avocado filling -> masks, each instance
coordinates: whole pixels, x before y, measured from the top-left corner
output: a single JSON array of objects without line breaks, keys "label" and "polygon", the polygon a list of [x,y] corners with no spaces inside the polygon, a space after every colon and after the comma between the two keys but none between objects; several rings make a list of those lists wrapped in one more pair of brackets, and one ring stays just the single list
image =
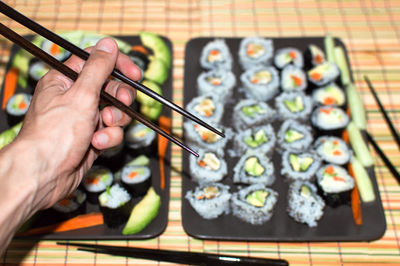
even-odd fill
[{"label": "avocado filling", "polygon": [[253,135],[247,136],[244,138],[244,142],[250,147],[252,148],[256,148],[265,143],[268,142],[268,138],[265,133],[262,129],[258,131]]},{"label": "avocado filling", "polygon": [[213,115],[215,110],[215,106],[213,101],[209,98],[205,98],[207,99],[203,99],[199,104],[194,107],[194,110],[203,115],[204,116],[209,117]]},{"label": "avocado filling", "polygon": [[285,141],[288,143],[292,143],[303,138],[305,136],[302,133],[293,129],[290,129],[285,132]]},{"label": "avocado filling", "polygon": [[313,196],[312,193],[311,188],[306,185],[302,185],[300,188],[300,195],[306,198],[312,197]]},{"label": "avocado filling", "polygon": [[264,190],[257,190],[250,193],[246,196],[246,201],[251,205],[257,207],[263,207],[268,196],[269,196],[269,192]]},{"label": "avocado filling", "polygon": [[315,160],[311,157],[300,157],[296,154],[290,154],[289,157],[289,161],[291,166],[293,170],[297,172],[301,171],[302,172],[306,172],[310,166],[311,166],[314,161]]},{"label": "avocado filling", "polygon": [[301,96],[297,96],[295,99],[291,100],[285,100],[283,101],[286,107],[290,112],[294,113],[299,112],[304,110],[304,105],[303,100]]},{"label": "avocado filling", "polygon": [[248,158],[245,163],[245,172],[250,175],[256,177],[257,177],[263,174],[265,170],[265,169],[260,163],[257,157],[253,156],[252,156]]},{"label": "avocado filling", "polygon": [[264,114],[266,111],[258,105],[249,105],[251,106],[246,106],[242,107],[241,111],[247,116],[251,117],[255,117],[253,116]]},{"label": "avocado filling", "polygon": [[256,84],[263,84],[263,85],[267,84],[272,80],[272,76],[270,72],[266,70],[262,70],[257,72],[252,76],[251,81],[251,83]]}]

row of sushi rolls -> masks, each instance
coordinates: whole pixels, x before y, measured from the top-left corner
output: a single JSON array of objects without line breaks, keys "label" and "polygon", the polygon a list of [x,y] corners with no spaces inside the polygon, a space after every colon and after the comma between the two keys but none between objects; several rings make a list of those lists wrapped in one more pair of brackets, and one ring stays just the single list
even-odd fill
[{"label": "row of sushi rolls", "polygon": [[[103,152],[83,179],[78,189],[66,198],[57,203],[51,208],[44,211],[44,217],[49,214],[52,221],[55,216],[60,220],[65,220],[90,211],[102,211],[104,223],[108,228],[122,229],[121,234],[132,234],[140,232],[157,216],[161,202],[161,198],[157,193],[152,180],[151,157],[154,157],[156,149],[155,145],[156,133],[137,121],[133,121],[126,129],[123,144]],[[171,51],[162,37],[150,32],[140,32],[140,44],[133,45],[116,38],[120,51],[126,53],[143,71],[145,77],[141,82],[158,93],[162,95],[162,87],[168,78],[171,61]],[[1,138],[2,145],[11,141],[20,128],[24,116],[29,107],[33,92],[28,92],[28,86],[34,88],[39,79],[51,69],[44,63],[33,58],[24,51],[20,49],[15,56],[12,64],[19,67],[20,74],[25,73],[27,77],[19,84],[21,91],[15,94],[8,100],[6,110],[9,124],[12,128],[4,133]],[[148,97],[138,92],[137,99],[140,105],[140,112],[151,120],[156,122],[161,113],[162,105]],[[95,45],[103,35],[75,31],[62,35],[68,40],[83,48]],[[64,61],[70,56],[69,52],[49,41],[37,36],[31,41],[60,61]],[[135,208],[142,202],[148,202],[140,210],[134,213]],[[137,221],[128,222],[132,219]]]},{"label": "row of sushi rolls", "polygon": [[[273,215],[275,206],[278,200],[286,200],[287,214],[293,219],[310,227],[316,227],[328,205],[331,209],[349,203],[351,192],[355,184],[346,167],[352,155],[352,150],[341,137],[351,118],[346,112],[346,96],[343,88],[339,85],[340,69],[336,64],[327,60],[324,50],[314,44],[310,44],[304,52],[294,47],[275,49],[273,40],[259,37],[249,37],[241,39],[237,55],[241,72],[239,76],[233,73],[234,62],[232,52],[225,39],[216,39],[208,41],[201,49],[200,60],[201,72],[197,78],[197,93],[186,106],[187,110],[225,133],[225,139],[190,121],[184,121],[185,140],[198,149],[200,157],[190,156],[189,161],[190,177],[195,186],[184,195],[192,208],[204,219],[214,219],[222,215],[230,214],[247,223],[260,226],[270,220]],[[272,188],[277,178],[283,178],[288,185],[288,191],[277,191]],[[233,172],[229,177],[227,160],[234,161]],[[229,114],[223,114],[228,106],[233,111]],[[233,97],[234,93],[238,93],[239,97]],[[274,157],[278,164],[273,163]]]}]

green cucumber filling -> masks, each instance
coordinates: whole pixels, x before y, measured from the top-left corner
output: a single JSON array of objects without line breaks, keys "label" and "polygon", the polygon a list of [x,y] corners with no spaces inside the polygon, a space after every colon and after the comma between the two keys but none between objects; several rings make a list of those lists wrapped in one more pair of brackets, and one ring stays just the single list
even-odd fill
[{"label": "green cucumber filling", "polygon": [[299,112],[304,110],[304,105],[303,100],[301,96],[297,96],[294,100],[285,100],[283,101],[287,109],[289,109],[290,112],[294,113]]},{"label": "green cucumber filling", "polygon": [[263,108],[258,105],[249,105],[251,106],[246,106],[242,107],[242,111],[246,116],[253,117],[260,114],[264,114],[266,112]]},{"label": "green cucumber filling", "polygon": [[252,156],[248,158],[245,163],[245,169],[246,173],[252,176],[256,177],[260,176],[264,173],[265,169],[260,163],[257,157],[253,156]]},{"label": "green cucumber filling", "polygon": [[311,157],[300,157],[296,154],[290,154],[289,157],[289,161],[291,166],[293,170],[297,172],[301,171],[302,172],[306,172],[310,166],[311,166],[314,161],[315,160]]},{"label": "green cucumber filling", "polygon": [[259,130],[253,135],[247,136],[244,138],[244,142],[250,147],[252,148],[256,148],[265,143],[268,142],[268,138],[265,133],[264,130]]},{"label": "green cucumber filling", "polygon": [[264,190],[257,190],[250,193],[246,196],[246,201],[251,205],[257,207],[263,207],[268,196],[269,196],[269,192]]},{"label": "green cucumber filling", "polygon": [[288,143],[292,143],[303,138],[305,136],[302,133],[293,129],[290,129],[285,132],[285,141]]}]

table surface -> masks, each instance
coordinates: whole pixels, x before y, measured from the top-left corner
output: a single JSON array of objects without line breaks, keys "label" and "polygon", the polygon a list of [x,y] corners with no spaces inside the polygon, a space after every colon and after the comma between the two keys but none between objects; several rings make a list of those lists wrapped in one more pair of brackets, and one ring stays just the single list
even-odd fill
[{"label": "table surface", "polygon": [[[394,142],[376,103],[362,77],[368,74],[396,127],[400,128],[400,1],[394,0],[300,0],[268,1],[256,0],[250,1],[228,0],[145,0],[139,1],[109,0],[93,0],[89,1],[75,0],[64,1],[58,0],[18,1],[7,0],[6,3],[53,31],[82,30],[114,35],[135,35],[142,30],[152,31],[170,38],[174,46],[173,101],[182,106],[183,101],[184,46],[190,38],[215,36],[238,37],[259,35],[269,37],[322,36],[329,33],[342,39],[347,47],[356,86],[365,104],[368,120],[368,130],[396,167],[400,167],[400,152]],[[293,265],[357,265],[400,264],[400,187],[372,148],[372,152],[376,160],[375,170],[387,222],[387,230],[380,240],[369,242],[284,243],[280,242],[238,242],[198,240],[185,234],[181,222],[181,165],[182,151],[176,146],[172,146],[172,164],[171,183],[168,227],[163,234],[150,240],[132,241],[86,241],[92,243],[204,252],[223,253],[239,255],[287,259]],[[55,241],[44,241],[14,240],[0,260],[4,264],[43,265],[86,265],[100,264],[114,265],[125,264],[142,265],[165,264],[150,261],[82,252],[70,247],[57,246]],[[11,43],[0,37],[0,81],[4,76],[4,71],[9,58]],[[30,31],[0,15],[0,22],[22,34],[29,34]],[[178,135],[182,134],[182,116],[173,114],[173,131]]]}]

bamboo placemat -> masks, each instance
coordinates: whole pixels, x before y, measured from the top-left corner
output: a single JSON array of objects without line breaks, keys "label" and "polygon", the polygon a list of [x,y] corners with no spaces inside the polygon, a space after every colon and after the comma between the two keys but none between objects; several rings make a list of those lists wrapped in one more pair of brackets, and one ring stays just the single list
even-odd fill
[{"label": "bamboo placemat", "polygon": [[[368,118],[368,130],[396,166],[400,168],[400,153],[392,138],[379,110],[363,79],[364,74],[369,76],[395,125],[400,128],[400,2],[395,0],[357,0],[323,1],[303,0],[268,1],[256,0],[250,1],[228,0],[145,0],[139,1],[71,0],[67,1],[53,0],[24,1],[4,1],[52,30],[81,30],[116,35],[135,35],[141,30],[152,31],[170,38],[174,46],[173,100],[181,106],[183,101],[183,62],[185,43],[192,38],[202,36],[240,37],[256,35],[268,37],[311,36],[322,36],[328,33],[343,40],[347,47],[356,85],[366,106]],[[143,241],[92,241],[88,242],[154,248],[223,253],[287,259],[292,265],[361,265],[400,264],[400,187],[377,155],[375,169],[387,222],[387,231],[380,240],[369,242],[288,243],[230,242],[197,240],[186,235],[181,225],[180,211],[181,205],[181,150],[175,145],[172,150],[172,166],[179,170],[171,173],[171,196],[168,227],[160,237]],[[42,241],[14,240],[0,260],[4,264],[43,265],[116,265],[125,264],[144,265],[165,264],[155,262],[80,252],[75,249],[57,246],[54,241]],[[0,38],[0,79],[3,80],[5,67],[8,62],[11,44]],[[18,24],[0,16],[0,21],[22,34],[30,33]],[[173,116],[173,131],[178,135],[182,133],[182,118],[178,115]]]}]

